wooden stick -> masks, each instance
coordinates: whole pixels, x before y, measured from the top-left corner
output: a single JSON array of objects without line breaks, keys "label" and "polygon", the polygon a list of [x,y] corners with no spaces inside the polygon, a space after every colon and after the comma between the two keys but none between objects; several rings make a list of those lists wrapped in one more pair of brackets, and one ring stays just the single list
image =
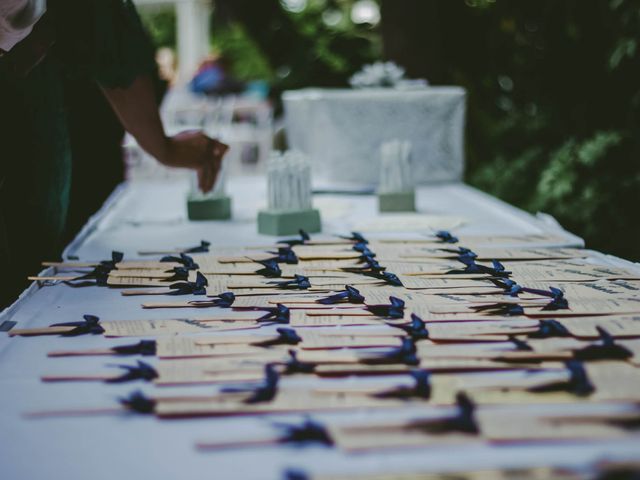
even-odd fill
[{"label": "wooden stick", "polygon": [[68,350],[52,351],[47,354],[48,357],[55,357],[78,356],[84,356],[113,355],[117,353],[111,349],[89,349],[87,350]]},{"label": "wooden stick", "polygon": [[26,278],[30,281],[72,281],[81,278],[81,276],[29,276]]},{"label": "wooden stick", "polygon": [[94,375],[76,375],[47,375],[41,376],[41,381],[46,382],[57,382],[80,381],[105,381],[117,378],[119,376],[110,374]]},{"label": "wooden stick", "polygon": [[8,332],[10,337],[17,336],[26,336],[47,335],[51,335],[67,333],[73,330],[76,326],[57,326],[55,327],[46,327],[26,329],[13,329]]},{"label": "wooden stick", "polygon": [[42,262],[41,265],[46,267],[69,268],[88,268],[97,266],[100,263],[92,262]]},{"label": "wooden stick", "polygon": [[223,442],[196,442],[196,448],[200,450],[221,450],[241,448],[248,448],[266,446],[277,445],[281,444],[281,439],[277,437],[270,438],[272,439],[254,440],[243,440]]},{"label": "wooden stick", "polygon": [[140,289],[138,290],[122,290],[121,295],[125,296],[129,296],[152,295],[164,295],[172,291],[170,288],[165,288],[167,289],[159,290]]}]

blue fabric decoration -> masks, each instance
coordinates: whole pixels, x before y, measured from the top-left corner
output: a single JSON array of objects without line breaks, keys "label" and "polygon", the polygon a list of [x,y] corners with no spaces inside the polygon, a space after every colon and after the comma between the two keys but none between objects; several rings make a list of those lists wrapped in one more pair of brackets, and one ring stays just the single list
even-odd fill
[{"label": "blue fabric decoration", "polygon": [[397,363],[409,365],[419,365],[420,361],[416,355],[417,351],[415,343],[411,338],[406,337],[401,339],[402,343],[401,346],[383,354],[381,356],[374,358],[366,358],[362,360],[362,363],[369,364],[395,364]]},{"label": "blue fabric decoration", "polygon": [[322,425],[310,419],[306,419],[301,425],[280,424],[276,424],[276,426],[284,431],[282,437],[277,441],[280,443],[306,444],[311,443],[318,443],[327,446],[333,446],[334,443],[327,429]]},{"label": "blue fabric decoration", "polygon": [[578,350],[574,351],[573,355],[576,360],[624,360],[633,357],[633,353],[625,347],[616,343],[610,333],[598,325],[596,328],[600,336],[601,343],[588,345]]},{"label": "blue fabric decoration", "polygon": [[273,364],[267,364],[265,367],[265,379],[263,384],[255,389],[250,397],[245,400],[243,403],[250,404],[271,402],[276,396],[278,392],[279,375]]},{"label": "blue fabric decoration", "polygon": [[277,304],[276,308],[260,308],[257,310],[265,310],[267,313],[258,319],[257,318],[257,322],[270,322],[284,324],[288,324],[290,320],[290,309],[282,304]]},{"label": "blue fabric decoration", "polygon": [[198,300],[190,301],[188,306],[199,307],[213,307],[228,308],[232,306],[235,300],[235,295],[231,292],[224,292],[216,298],[209,298],[211,299],[196,301]]},{"label": "blue fabric decoration", "polygon": [[[122,261],[125,255],[121,252],[113,251],[111,260],[102,261],[90,272],[86,274],[69,281],[63,282],[66,284],[73,287],[80,287],[96,285],[101,286],[107,286],[108,277],[111,271],[116,268],[116,265]],[[94,278],[95,282],[77,282],[81,280],[89,280]]]},{"label": "blue fabric decoration", "polygon": [[515,336],[509,336],[509,341],[514,344],[516,352],[517,351],[532,351],[534,350],[528,343],[523,340],[519,339]]},{"label": "blue fabric decoration", "polygon": [[290,246],[285,247],[280,247],[277,252],[267,252],[276,255],[276,256],[268,260],[273,260],[278,263],[293,264],[298,264],[299,260],[295,253]]},{"label": "blue fabric decoration", "polygon": [[135,391],[127,397],[120,398],[119,403],[129,410],[133,411],[137,413],[146,414],[151,414],[155,411],[156,402],[155,400],[145,396],[141,391]]},{"label": "blue fabric decoration", "polygon": [[440,230],[435,233],[435,236],[439,239],[444,243],[458,243],[458,238],[454,236],[449,232],[444,230]]},{"label": "blue fabric decoration", "polygon": [[462,255],[456,259],[467,266],[463,270],[456,269],[445,272],[448,274],[488,274],[494,277],[505,278],[511,275],[512,272],[506,271],[504,266],[498,260],[492,260],[492,267],[490,267],[476,263],[474,258],[470,256]]},{"label": "blue fabric decoration", "polygon": [[296,345],[304,340],[300,337],[294,329],[281,327],[276,329],[278,336],[277,338],[271,339],[256,343],[254,345],[263,347],[267,347],[277,345]]},{"label": "blue fabric decoration", "polygon": [[305,472],[301,470],[297,469],[286,469],[283,475],[283,480],[311,480],[311,477]]},{"label": "blue fabric decoration", "polygon": [[163,282],[169,282],[188,281],[189,275],[189,270],[184,267],[175,267],[171,270],[166,271],[175,273],[170,277],[162,279]]},{"label": "blue fabric decoration", "polygon": [[255,272],[256,274],[261,275],[268,278],[276,278],[281,277],[282,272],[279,265],[276,261],[272,259],[267,259],[269,260],[256,261],[256,263],[262,264],[264,268],[260,269]]},{"label": "blue fabric decoration", "polygon": [[316,364],[305,362],[301,362],[297,357],[297,352],[291,348],[288,352],[290,359],[286,362],[284,371],[283,373],[288,375],[300,373],[304,374],[313,373],[316,367]]},{"label": "blue fabric decoration", "polygon": [[589,378],[582,362],[575,360],[571,360],[565,363],[565,365],[569,372],[569,379],[565,381],[555,382],[550,384],[533,387],[528,389],[528,391],[539,393],[549,392],[564,391],[571,393],[577,396],[587,396],[593,393],[595,389]]},{"label": "blue fabric decoration", "polygon": [[303,245],[308,241],[311,239],[308,233],[301,229],[299,231],[300,239],[290,239],[280,240],[276,242],[279,244],[285,244],[291,246],[299,245]]},{"label": "blue fabric decoration", "polygon": [[99,324],[99,317],[92,315],[83,315],[84,321],[61,323],[52,324],[51,327],[64,326],[71,326],[75,328],[68,332],[62,333],[61,336],[69,337],[87,334],[95,335],[104,333],[104,329]]},{"label": "blue fabric decoration", "polygon": [[358,243],[363,243],[367,245],[368,241],[361,233],[357,232],[351,232],[351,236],[345,236],[339,235],[338,237],[343,239],[352,241]]},{"label": "blue fabric decoration", "polygon": [[388,318],[403,318],[404,314],[405,302],[397,297],[389,296],[390,304],[386,305],[367,305],[365,308],[376,316]]},{"label": "blue fabric decoration", "polygon": [[424,321],[419,317],[415,314],[411,313],[411,324],[405,325],[389,324],[390,326],[404,330],[414,341],[416,341],[429,338],[429,332]]},{"label": "blue fabric decoration", "polygon": [[525,314],[523,307],[521,305],[510,303],[498,303],[475,306],[471,306],[472,311],[486,313],[491,315],[510,316],[521,316]]},{"label": "blue fabric decoration", "polygon": [[138,361],[136,366],[121,365],[117,365],[117,367],[124,369],[125,373],[120,376],[106,380],[107,383],[121,383],[138,380],[151,381],[158,378],[158,373],[152,366],[142,361]]},{"label": "blue fabric decoration", "polygon": [[198,270],[199,266],[193,259],[192,257],[182,252],[179,256],[165,256],[160,259],[160,262],[167,263],[178,263],[188,270]]},{"label": "blue fabric decoration", "polygon": [[203,240],[202,240],[200,244],[200,245],[186,249],[185,248],[184,253],[205,253],[209,252],[210,242]]},{"label": "blue fabric decoration", "polygon": [[142,340],[135,344],[111,347],[111,349],[115,354],[120,355],[138,355],[149,356],[156,355],[156,340]]},{"label": "blue fabric decoration", "polygon": [[531,338],[546,338],[563,337],[567,337],[571,336],[569,331],[561,323],[556,320],[552,319],[541,319],[538,331],[529,334],[528,337]]},{"label": "blue fabric decoration", "polygon": [[379,398],[397,398],[401,399],[416,398],[427,400],[431,398],[432,390],[430,380],[430,373],[425,370],[412,370],[410,374],[414,380],[414,385],[410,387],[402,386],[386,391],[381,392],[374,394],[374,397]]},{"label": "blue fabric decoration", "polygon": [[281,289],[306,290],[310,288],[311,284],[308,277],[296,274],[294,276],[294,280],[280,281],[272,281],[267,283],[277,286],[276,287]]},{"label": "blue fabric decoration", "polygon": [[366,251],[371,252],[368,246],[368,242],[356,242],[356,243],[352,245],[352,249],[358,252],[363,253]]},{"label": "blue fabric decoration", "polygon": [[330,305],[338,303],[345,303],[360,304],[364,303],[365,299],[356,288],[345,284],[345,290],[325,298],[316,300],[316,303],[318,303],[326,305]]},{"label": "blue fabric decoration", "polygon": [[174,283],[168,287],[172,290],[167,294],[172,295],[185,295],[189,294],[198,295],[206,295],[206,288],[208,285],[208,281],[202,273],[198,271],[196,274],[196,282],[190,282],[190,281]]}]

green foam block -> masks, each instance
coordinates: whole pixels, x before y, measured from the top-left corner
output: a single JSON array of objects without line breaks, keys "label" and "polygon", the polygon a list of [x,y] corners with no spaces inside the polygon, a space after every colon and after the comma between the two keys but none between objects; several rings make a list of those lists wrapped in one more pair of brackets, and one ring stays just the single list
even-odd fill
[{"label": "green foam block", "polygon": [[202,199],[188,198],[187,209],[188,207],[188,218],[191,220],[227,220],[231,218],[231,198],[227,196],[207,199]]},{"label": "green foam block", "polygon": [[309,233],[321,232],[321,223],[319,210],[313,209],[309,210],[293,211],[287,211],[265,210],[259,212],[258,217],[258,232],[262,234],[278,236],[296,234],[301,229]]},{"label": "green foam block", "polygon": [[415,191],[409,191],[407,192],[379,193],[378,196],[379,212],[412,212],[416,211],[415,204]]}]

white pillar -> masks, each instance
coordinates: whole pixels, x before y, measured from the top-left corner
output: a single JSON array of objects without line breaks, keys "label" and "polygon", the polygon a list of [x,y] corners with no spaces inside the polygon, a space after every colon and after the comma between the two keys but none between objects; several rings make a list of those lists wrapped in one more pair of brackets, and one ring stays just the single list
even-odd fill
[{"label": "white pillar", "polygon": [[211,0],[176,0],[176,28],[178,63],[178,83],[186,83],[191,79],[201,61],[210,51],[210,26]]}]

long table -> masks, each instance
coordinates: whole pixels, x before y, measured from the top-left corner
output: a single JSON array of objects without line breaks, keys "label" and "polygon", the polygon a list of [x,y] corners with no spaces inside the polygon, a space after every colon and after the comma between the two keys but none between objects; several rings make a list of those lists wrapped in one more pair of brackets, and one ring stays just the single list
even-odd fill
[{"label": "long table", "polygon": [[[210,418],[162,421],[150,416],[110,414],[59,418],[25,419],[24,411],[111,406],[121,397],[138,388],[151,396],[160,390],[148,384],[61,383],[48,384],[40,381],[41,374],[67,372],[105,372],[108,364],[131,362],[105,357],[67,358],[47,358],[47,351],[69,348],[95,348],[132,342],[98,336],[11,338],[2,333],[0,341],[0,478],[13,480],[55,478],[70,480],[131,478],[234,479],[281,479],[286,468],[296,468],[313,474],[390,472],[416,465],[439,472],[463,468],[518,467],[554,464],[581,468],[603,458],[616,459],[637,458],[638,448],[633,442],[616,441],[526,446],[466,446],[460,450],[449,446],[369,454],[349,455],[325,448],[267,447],[211,453],[198,452],[194,446],[198,440],[231,439],[237,435],[268,430],[275,419],[300,419],[296,416]],[[212,241],[212,250],[221,245],[269,245],[275,239],[257,234],[255,216],[265,198],[264,179],[245,177],[231,180],[228,189],[234,200],[234,217],[232,221],[189,222],[186,216],[186,183],[176,182],[134,182],[122,184],[64,252],[65,257],[83,260],[108,259],[112,250],[122,251],[128,259],[137,257],[137,251],[192,246],[204,239]],[[175,310],[143,311],[139,297],[123,297],[118,290],[100,287],[74,288],[63,285],[43,286],[33,284],[13,305],[0,314],[0,325],[8,326],[13,322],[23,328],[43,326],[58,322],[81,320],[82,314],[93,314],[105,319],[176,318]],[[582,246],[582,242],[544,215],[532,216],[461,183],[418,188],[417,207],[422,213],[454,216],[466,220],[455,232],[462,234],[531,234],[552,233],[562,237],[564,246]],[[324,233],[348,233],[353,225],[378,216],[375,196],[334,194],[318,196],[313,199],[322,212]],[[390,412],[356,412],[313,415],[320,419],[371,415],[372,419]],[[183,392],[206,393],[215,390],[210,385],[176,389],[162,386],[161,393]],[[626,261],[601,255],[598,262],[637,268]],[[285,383],[337,381],[286,378]],[[187,317],[196,310],[184,309],[178,315]],[[402,415],[417,413],[416,409],[407,409]]]}]

